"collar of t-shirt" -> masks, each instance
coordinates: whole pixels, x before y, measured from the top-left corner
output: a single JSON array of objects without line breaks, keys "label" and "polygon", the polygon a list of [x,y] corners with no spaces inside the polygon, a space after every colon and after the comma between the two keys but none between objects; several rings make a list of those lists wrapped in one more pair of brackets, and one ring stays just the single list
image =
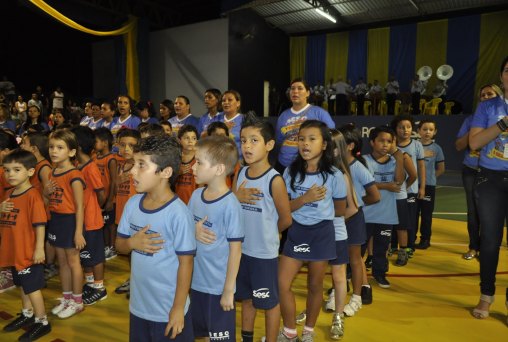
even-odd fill
[{"label": "collar of t-shirt", "polygon": [[299,111],[295,111],[292,107],[291,109],[291,112],[296,115],[300,114],[306,110],[310,107],[310,104],[308,104],[300,110]]}]

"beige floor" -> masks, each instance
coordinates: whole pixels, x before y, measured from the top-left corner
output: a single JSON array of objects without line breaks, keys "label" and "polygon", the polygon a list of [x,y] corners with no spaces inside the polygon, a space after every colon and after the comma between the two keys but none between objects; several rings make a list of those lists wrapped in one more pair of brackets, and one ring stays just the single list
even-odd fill
[{"label": "beige floor", "polygon": [[[470,311],[479,298],[479,265],[476,260],[466,261],[460,257],[466,249],[467,236],[465,223],[440,219],[434,219],[433,247],[425,251],[419,251],[405,268],[390,266],[389,279],[393,286],[389,289],[382,289],[373,284],[374,294],[374,304],[363,307],[355,317],[347,318],[345,323],[346,331],[344,340],[349,341],[508,341],[507,312],[505,305],[505,289],[508,285],[508,250],[504,238],[500,253],[500,261],[498,269],[496,302],[492,306],[491,317],[482,321],[472,318]],[[127,262],[125,258],[119,257],[108,262],[107,275],[108,299],[88,308],[77,316],[66,320],[50,317],[53,328],[52,333],[39,341],[128,341],[128,302],[124,296],[113,294],[114,289],[127,277]],[[14,315],[21,309],[16,289],[0,294],[0,316]],[[316,329],[317,334],[316,341],[329,341],[328,330],[332,315],[323,311],[320,315]],[[305,287],[305,272],[301,272],[294,284],[298,310],[304,309]],[[59,284],[57,279],[52,279],[44,293],[48,310],[53,306],[59,294]],[[256,322],[255,340],[259,341],[263,333],[264,319],[261,311]],[[20,333],[0,333],[0,341],[15,341]],[[8,322],[0,317],[0,328]],[[326,280],[325,287],[330,287],[330,276]],[[240,311],[237,315],[239,323]],[[237,326],[238,334],[241,327]]]}]

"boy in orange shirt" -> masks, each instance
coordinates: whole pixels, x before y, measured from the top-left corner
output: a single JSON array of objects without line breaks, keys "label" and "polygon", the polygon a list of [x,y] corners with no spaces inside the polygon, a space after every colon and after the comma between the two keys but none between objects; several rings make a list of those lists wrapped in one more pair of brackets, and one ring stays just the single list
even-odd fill
[{"label": "boy in orange shirt", "polygon": [[83,287],[83,303],[86,305],[92,305],[107,298],[107,292],[104,286],[104,264],[105,260],[103,230],[104,224],[101,208],[105,201],[104,187],[102,181],[100,171],[96,164],[92,161],[91,156],[95,143],[95,135],[90,127],[79,126],[72,129],[78,141],[79,147],[77,153],[78,168],[82,173],[85,181],[86,187],[84,191],[84,220],[85,228],[84,235],[86,244],[80,253],[81,264],[83,264],[86,283]]},{"label": "boy in orange shirt", "polygon": [[187,205],[193,192],[198,186],[195,181],[195,180],[192,168],[195,163],[195,148],[198,138],[198,133],[197,128],[192,125],[183,125],[178,132],[178,138],[182,147],[182,161],[180,167],[178,176],[175,183],[175,191],[179,198]]},{"label": "boy in orange shirt", "polygon": [[1,203],[0,226],[0,234],[2,238],[0,242],[0,267],[10,266],[13,274],[14,285],[20,286],[23,307],[22,312],[18,317],[3,328],[4,332],[12,332],[25,327],[30,327],[18,340],[23,341],[33,341],[49,333],[51,328],[46,315],[43,296],[41,290],[45,285],[43,264],[45,259],[44,244],[45,226],[47,222],[46,210],[40,192],[31,185],[30,178],[34,173],[37,161],[33,154],[18,148],[4,158],[5,175],[10,185],[15,188],[7,192],[8,198]]},{"label": "boy in orange shirt", "polygon": [[95,138],[95,148],[96,156],[94,160],[99,169],[104,189],[105,202],[102,207],[103,211],[104,227],[105,259],[108,260],[117,256],[114,246],[114,241],[116,236],[115,215],[115,203],[117,180],[118,163],[115,154],[111,153],[114,138],[110,130],[104,127],[94,130]]}]

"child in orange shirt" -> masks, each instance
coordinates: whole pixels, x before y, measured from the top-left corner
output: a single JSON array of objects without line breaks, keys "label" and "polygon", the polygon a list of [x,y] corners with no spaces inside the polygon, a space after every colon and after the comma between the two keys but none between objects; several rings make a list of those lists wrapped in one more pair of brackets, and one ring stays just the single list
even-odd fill
[{"label": "child in orange shirt", "polygon": [[83,174],[86,186],[84,194],[85,196],[85,212],[84,219],[85,229],[84,234],[86,245],[80,253],[81,263],[84,267],[86,283],[83,287],[83,303],[86,305],[92,305],[107,298],[107,292],[104,286],[104,264],[105,260],[104,245],[104,236],[103,231],[104,223],[101,208],[105,201],[105,193],[101,173],[97,165],[92,160],[91,156],[95,143],[95,135],[91,128],[83,126],[79,126],[72,129],[72,131],[76,136],[79,146],[77,156],[78,168]]},{"label": "child in orange shirt", "polygon": [[[207,131],[207,135],[210,136],[218,135],[223,136],[229,137],[229,131],[228,127],[225,123],[220,121],[215,121],[217,122],[213,122],[208,126]],[[232,186],[233,180],[234,178],[238,173],[241,167],[240,161],[238,162],[237,162],[232,173],[226,177],[226,183],[229,188],[233,187]],[[241,188],[244,185],[240,185]]]},{"label": "child in orange shirt", "polygon": [[49,199],[49,208],[51,217],[48,223],[48,239],[52,245],[56,247],[63,297],[60,303],[52,309],[52,313],[61,318],[68,318],[84,310],[82,299],[82,286],[83,272],[80,262],[79,251],[84,248],[86,242],[83,235],[84,219],[84,192],[85,184],[82,173],[75,168],[71,159],[75,158],[78,148],[76,136],[69,130],[58,130],[50,134],[49,147],[50,157],[55,167],[52,172],[48,184],[44,190],[44,195]]},{"label": "child in orange shirt", "polygon": [[20,287],[23,306],[21,314],[2,329],[7,332],[12,332],[25,327],[30,327],[19,339],[19,341],[31,341],[48,334],[51,330],[51,326],[48,321],[45,310],[44,301],[41,290],[45,286],[44,275],[44,243],[45,227],[47,219],[43,200],[40,193],[30,183],[30,177],[34,174],[37,161],[33,154],[18,148],[4,158],[5,175],[13,189],[7,192],[8,199],[1,203],[0,230],[2,237],[0,248],[0,266],[5,267],[9,265],[12,269],[14,283]]},{"label": "child in orange shirt", "polygon": [[[136,130],[126,128],[119,130],[117,137],[119,149],[119,153],[117,157],[118,165],[118,172],[115,217],[115,223],[118,227],[123,211],[125,205],[129,199],[131,197],[137,193],[134,184],[130,170],[134,165],[133,152],[134,146],[136,146],[140,138],[140,133]],[[129,279],[114,290],[116,294],[126,293],[129,297],[130,285],[130,281]]]},{"label": "child in orange shirt", "polygon": [[95,149],[96,155],[94,161],[98,167],[101,174],[101,179],[104,186],[104,192],[105,200],[103,208],[105,256],[106,260],[116,257],[116,251],[114,247],[114,243],[116,235],[115,216],[115,203],[117,180],[117,175],[118,163],[115,154],[111,153],[113,142],[113,136],[109,129],[103,127],[94,131],[95,137]]},{"label": "child in orange shirt", "polygon": [[193,192],[198,186],[195,181],[195,180],[192,168],[195,163],[195,148],[198,138],[197,128],[192,125],[183,125],[178,132],[178,136],[182,149],[182,161],[180,167],[178,176],[175,183],[175,191],[179,198],[187,205]]}]

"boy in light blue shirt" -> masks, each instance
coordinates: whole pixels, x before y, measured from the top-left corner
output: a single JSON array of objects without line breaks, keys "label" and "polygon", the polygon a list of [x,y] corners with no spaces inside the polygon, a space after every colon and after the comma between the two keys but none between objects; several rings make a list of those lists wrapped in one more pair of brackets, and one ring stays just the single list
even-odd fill
[{"label": "boy in light blue shirt", "polygon": [[[193,170],[197,183],[207,185],[194,191],[190,200],[188,206],[194,217],[198,233],[197,252],[194,262],[194,271],[191,288],[191,309],[193,313],[192,321],[195,337],[207,337],[212,341],[235,341],[235,320],[236,316],[234,299],[236,279],[239,267],[242,252],[241,247],[244,237],[244,231],[241,206],[235,195],[226,184],[226,177],[233,171],[238,159],[238,152],[234,141],[226,137],[220,136],[211,136],[203,139],[198,142],[195,156],[196,162],[193,166]],[[198,239],[201,231],[207,231],[215,236],[214,240]]]},{"label": "boy in light blue shirt", "polygon": [[194,224],[191,213],[182,201],[171,191],[170,184],[175,182],[181,160],[181,148],[176,139],[163,135],[142,138],[140,144],[136,147],[134,157],[135,164],[130,171],[138,194],[130,198],[125,207],[118,228],[116,247],[119,253],[127,254],[131,252],[130,330],[129,335],[130,341],[165,341],[169,337],[176,341],[186,342],[194,340],[191,317],[189,311],[189,292],[193,268],[193,262],[196,248]]}]

